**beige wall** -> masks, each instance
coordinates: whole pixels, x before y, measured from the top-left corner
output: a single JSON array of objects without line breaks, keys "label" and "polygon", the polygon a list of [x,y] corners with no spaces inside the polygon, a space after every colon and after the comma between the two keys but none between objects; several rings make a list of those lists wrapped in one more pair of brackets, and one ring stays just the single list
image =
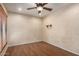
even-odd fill
[{"label": "beige wall", "polygon": [[14,13],[9,13],[8,18],[8,24],[7,22],[8,26],[8,42],[9,46],[12,46],[22,44],[30,43],[34,42],[41,41],[41,22],[40,18],[32,17],[34,16],[22,15]]},{"label": "beige wall", "polygon": [[[65,9],[64,7],[59,10],[56,12],[55,12],[44,18],[43,23],[43,40],[49,43],[62,48],[66,50],[70,51],[74,53],[79,54],[79,4],[74,4],[70,6],[67,6]],[[52,24],[53,25],[52,28],[48,28],[50,29],[46,28],[47,23],[48,24]]]}]

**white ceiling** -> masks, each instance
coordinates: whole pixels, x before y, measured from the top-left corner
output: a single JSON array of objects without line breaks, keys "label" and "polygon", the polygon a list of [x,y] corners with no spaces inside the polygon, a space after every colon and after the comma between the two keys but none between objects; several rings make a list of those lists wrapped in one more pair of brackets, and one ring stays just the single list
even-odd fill
[{"label": "white ceiling", "polygon": [[[54,9],[50,12],[46,10],[43,10],[42,14],[43,15],[39,16],[38,13],[36,9],[28,10],[27,9],[27,8],[37,6],[33,3],[6,3],[4,4],[8,11],[13,12],[19,13],[26,14],[39,17],[42,17],[46,16],[51,13],[56,11],[70,4],[66,3],[49,3],[46,5],[45,6],[45,7],[52,8]],[[18,11],[18,8],[22,8],[22,11]]]}]

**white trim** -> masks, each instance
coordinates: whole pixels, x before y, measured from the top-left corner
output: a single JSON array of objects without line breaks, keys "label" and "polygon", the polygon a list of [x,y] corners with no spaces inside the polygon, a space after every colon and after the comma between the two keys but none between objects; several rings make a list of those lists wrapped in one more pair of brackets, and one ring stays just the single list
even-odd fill
[{"label": "white trim", "polygon": [[1,2],[0,4],[2,7],[6,15],[8,16],[7,10],[3,4]]},{"label": "white trim", "polygon": [[8,46],[7,44],[1,53],[0,56],[4,56],[8,48]]}]

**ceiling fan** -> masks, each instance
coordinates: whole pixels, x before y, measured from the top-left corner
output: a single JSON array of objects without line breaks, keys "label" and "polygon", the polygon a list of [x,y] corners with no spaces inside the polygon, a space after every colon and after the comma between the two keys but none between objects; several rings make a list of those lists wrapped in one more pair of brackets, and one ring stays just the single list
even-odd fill
[{"label": "ceiling fan", "polygon": [[41,15],[42,10],[44,9],[48,11],[52,11],[52,8],[43,7],[47,4],[49,3],[35,3],[36,5],[36,7],[27,8],[27,10],[36,9],[37,9],[39,15]]}]

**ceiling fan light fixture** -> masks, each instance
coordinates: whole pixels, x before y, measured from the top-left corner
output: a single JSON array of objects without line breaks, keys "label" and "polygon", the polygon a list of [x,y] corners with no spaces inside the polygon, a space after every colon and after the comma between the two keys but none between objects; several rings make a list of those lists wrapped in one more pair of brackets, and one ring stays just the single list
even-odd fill
[{"label": "ceiling fan light fixture", "polygon": [[38,11],[42,11],[43,9],[44,8],[40,6],[38,7],[37,8]]},{"label": "ceiling fan light fixture", "polygon": [[39,13],[39,16],[41,16],[41,13]]}]

